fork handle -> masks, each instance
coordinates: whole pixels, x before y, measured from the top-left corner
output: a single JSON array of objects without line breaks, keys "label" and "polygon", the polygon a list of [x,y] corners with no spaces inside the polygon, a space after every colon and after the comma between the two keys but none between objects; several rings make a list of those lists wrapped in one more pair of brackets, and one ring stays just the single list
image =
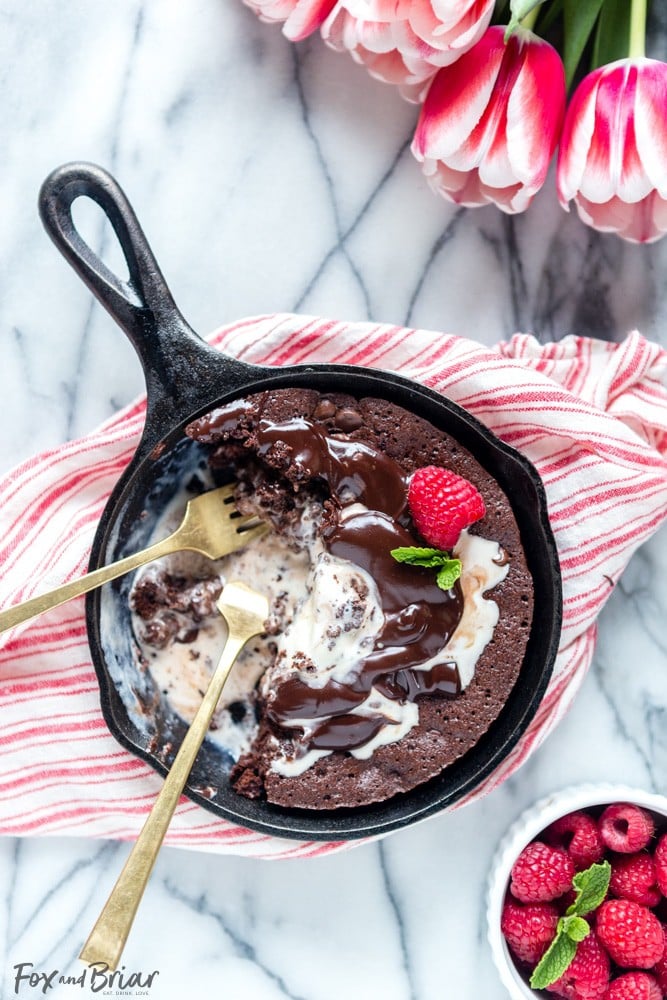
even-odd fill
[{"label": "fork handle", "polygon": [[212,716],[234,661],[251,635],[238,635],[231,632],[205,695],[181,745],[160,792],[118,879],[79,956],[84,961],[90,964],[98,962],[105,963],[113,971],[117,966],[162,842],[198,752],[209,728]]},{"label": "fork handle", "polygon": [[149,562],[169,554],[179,548],[175,541],[176,532],[166,538],[138,552],[109,565],[90,572],[84,576],[60,586],[44,594],[40,595],[0,612],[0,633],[26,621],[46,611],[54,608],[76,597],[80,596]]}]

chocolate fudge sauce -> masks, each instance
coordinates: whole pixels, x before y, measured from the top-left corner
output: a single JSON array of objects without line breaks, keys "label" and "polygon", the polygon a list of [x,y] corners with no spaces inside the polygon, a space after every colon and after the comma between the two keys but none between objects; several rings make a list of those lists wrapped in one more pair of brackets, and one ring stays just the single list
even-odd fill
[{"label": "chocolate fudge sauce", "polygon": [[[463,596],[458,582],[451,590],[441,591],[431,570],[396,562],[390,554],[393,548],[423,544],[408,528],[407,503],[407,479],[396,461],[367,444],[349,437],[361,424],[360,414],[350,408],[316,414],[334,420],[335,427],[330,431],[325,424],[298,416],[281,422],[265,419],[259,407],[259,420],[253,421],[252,444],[258,455],[279,468],[287,464],[305,479],[318,478],[326,482],[338,514],[322,531],[323,546],[334,556],[356,564],[374,579],[385,621],[368,655],[357,663],[354,676],[344,684],[331,680],[321,687],[311,686],[299,677],[290,677],[275,688],[267,705],[267,715],[279,729],[302,731],[307,720],[307,729],[298,740],[304,749],[351,750],[368,742],[389,720],[382,714],[359,715],[350,713],[367,699],[373,688],[389,699],[405,701],[427,694],[457,695],[461,689],[456,663],[442,663],[427,671],[417,668],[438,654],[454,632],[463,612]],[[242,400],[202,417],[189,426],[188,433],[204,443],[214,443],[235,433],[250,412],[258,416],[257,399],[251,405]]]}]

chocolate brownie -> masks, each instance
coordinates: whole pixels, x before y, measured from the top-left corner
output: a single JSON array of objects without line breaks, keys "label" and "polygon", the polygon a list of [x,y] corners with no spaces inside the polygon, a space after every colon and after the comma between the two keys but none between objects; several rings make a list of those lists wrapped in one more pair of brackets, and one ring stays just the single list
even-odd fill
[{"label": "chocolate brownie", "polygon": [[[500,486],[458,442],[423,419],[385,400],[290,389],[264,392],[207,414],[190,425],[187,434],[210,447],[210,466],[238,482],[238,507],[264,516],[291,548],[308,550],[312,567],[305,597],[289,620],[281,621],[280,601],[274,603],[270,646],[273,657],[255,691],[258,726],[251,747],[239,757],[230,778],[239,795],[263,796],[276,805],[313,809],[353,807],[387,799],[429,780],[474,746],[501,711],[521,669],[533,613],[533,587],[513,512]],[[447,592],[435,586],[433,570],[398,564],[390,555],[391,548],[425,544],[414,528],[406,504],[408,479],[417,468],[430,465],[448,468],[472,482],[484,499],[486,514],[462,535],[460,556],[465,572]],[[480,655],[464,669],[466,628]],[[491,605],[498,621],[482,626]],[[477,555],[487,568],[480,577]],[[459,662],[448,650],[462,650]]]}]

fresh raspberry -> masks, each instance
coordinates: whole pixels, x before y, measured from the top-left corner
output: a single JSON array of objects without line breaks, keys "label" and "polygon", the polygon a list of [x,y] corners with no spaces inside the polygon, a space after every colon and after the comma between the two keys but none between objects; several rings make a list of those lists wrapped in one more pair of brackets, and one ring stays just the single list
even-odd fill
[{"label": "fresh raspberry", "polygon": [[625,968],[649,969],[659,961],[663,954],[665,943],[662,926],[657,918],[647,907],[627,899],[612,899],[603,903],[597,913],[596,930],[601,943],[618,966]]},{"label": "fresh raspberry", "polygon": [[503,908],[501,919],[501,929],[510,949],[516,958],[534,968],[555,936],[559,917],[556,907],[550,903],[539,903],[523,905],[507,900]]},{"label": "fresh raspberry", "polygon": [[665,833],[659,839],[655,849],[653,857],[655,868],[658,887],[663,895],[667,896],[667,833]]},{"label": "fresh raspberry", "polygon": [[601,837],[606,846],[612,850],[621,853],[634,853],[642,850],[646,847],[654,833],[654,823],[649,813],[635,805],[621,803],[607,806],[598,822]]},{"label": "fresh raspberry", "polygon": [[633,971],[622,975],[613,980],[602,1000],[662,1000],[662,991],[654,977],[644,972]]},{"label": "fresh raspberry", "polygon": [[609,958],[597,939],[595,932],[591,931],[588,936],[578,943],[576,953],[571,963],[561,977],[545,989],[569,1000],[602,1000],[609,983]]},{"label": "fresh raspberry", "polygon": [[562,849],[550,846],[538,840],[527,845],[514,863],[511,873],[511,893],[522,902],[533,902],[550,901],[562,895],[571,888],[574,874],[574,866],[568,854]]},{"label": "fresh raspberry", "polygon": [[572,859],[576,870],[581,871],[602,860],[604,852],[604,845],[600,836],[596,821],[585,812],[577,811],[560,818],[550,825],[545,832],[544,836],[547,843],[560,847],[566,851]]},{"label": "fresh raspberry", "polygon": [[614,858],[611,863],[612,869],[610,881],[610,891],[614,896],[634,901],[649,907],[654,907],[660,902],[661,894],[656,882],[656,874],[654,862],[648,853],[639,853]]},{"label": "fresh raspberry", "polygon": [[485,506],[482,498],[475,486],[467,480],[446,469],[434,466],[427,466],[416,470],[410,480],[408,491],[408,506],[416,527],[425,540],[431,545],[443,550],[450,550],[455,544],[462,530],[485,515]]},{"label": "fresh raspberry", "polygon": [[667,995],[667,960],[663,957],[651,970],[652,974],[654,975],[663,994]]},{"label": "fresh raspberry", "polygon": [[667,927],[663,924],[663,934],[665,938],[665,949],[663,953],[663,957],[658,961],[651,971],[657,980],[660,987],[664,994],[667,995]]}]

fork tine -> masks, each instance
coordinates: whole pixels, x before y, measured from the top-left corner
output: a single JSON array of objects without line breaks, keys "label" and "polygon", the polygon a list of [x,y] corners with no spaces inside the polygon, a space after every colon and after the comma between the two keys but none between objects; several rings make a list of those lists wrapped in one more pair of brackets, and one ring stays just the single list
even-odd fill
[{"label": "fork tine", "polygon": [[234,523],[235,530],[238,532],[242,532],[255,527],[264,525],[268,527],[265,521],[264,521],[254,514],[238,514],[238,518],[235,518]]},{"label": "fork tine", "polygon": [[239,546],[248,544],[256,539],[260,538],[269,530],[268,525],[264,522],[260,522],[253,525],[246,526],[246,525],[236,529]]},{"label": "fork tine", "polygon": [[217,488],[215,492],[223,502],[227,503],[229,501],[234,499],[234,493],[235,483],[229,483]]}]

